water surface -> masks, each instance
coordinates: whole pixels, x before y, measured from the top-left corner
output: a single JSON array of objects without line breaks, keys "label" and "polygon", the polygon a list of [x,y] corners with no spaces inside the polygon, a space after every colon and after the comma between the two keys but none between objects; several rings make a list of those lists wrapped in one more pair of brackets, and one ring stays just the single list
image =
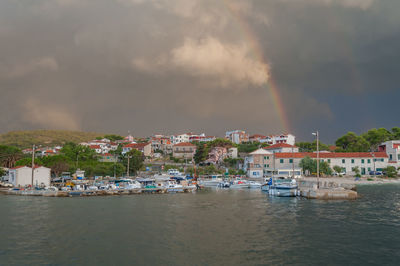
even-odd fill
[{"label": "water surface", "polygon": [[0,196],[0,265],[42,264],[61,265],[252,265],[279,264],[314,265],[397,265],[400,260],[400,185],[376,185],[371,186],[361,186],[357,189],[363,197],[356,201],[324,201],[299,198],[271,198],[260,191],[238,190],[209,190],[191,194],[140,195],[77,198],[61,198]]}]

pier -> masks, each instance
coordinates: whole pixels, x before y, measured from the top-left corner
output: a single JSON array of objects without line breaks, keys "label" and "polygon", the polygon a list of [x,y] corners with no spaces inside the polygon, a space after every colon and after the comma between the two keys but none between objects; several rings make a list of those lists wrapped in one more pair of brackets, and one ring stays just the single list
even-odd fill
[{"label": "pier", "polygon": [[35,190],[22,190],[4,189],[0,189],[0,194],[10,195],[25,196],[33,196],[56,197],[79,197],[102,196],[123,195],[146,194],[155,194],[178,193],[185,193],[194,192],[195,190],[191,188],[185,188],[180,191],[169,191],[165,188],[140,188],[142,189],[110,190],[86,190],[82,191],[78,190],[64,191]]}]

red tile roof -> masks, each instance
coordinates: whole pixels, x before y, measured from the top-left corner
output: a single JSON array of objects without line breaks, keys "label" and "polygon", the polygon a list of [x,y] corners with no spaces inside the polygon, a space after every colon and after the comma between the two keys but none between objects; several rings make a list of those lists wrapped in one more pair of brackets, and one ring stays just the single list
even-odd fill
[{"label": "red tile roof", "polygon": [[146,146],[150,144],[151,143],[131,143],[133,144],[128,144],[122,147],[126,148],[141,149],[142,149]]},{"label": "red tile roof", "polygon": [[[373,158],[372,154],[374,154],[376,158],[386,158],[388,157],[386,153],[384,152],[376,152],[372,153],[368,152],[342,152],[338,153],[326,152],[322,152],[318,154],[321,159],[326,158]],[[302,158],[306,157],[317,158],[317,153],[304,152],[300,152],[298,153],[275,153],[275,157],[278,158]]]},{"label": "red tile roof", "polygon": [[101,146],[99,145],[90,145],[89,148],[92,149],[101,149]]},{"label": "red tile roof", "polygon": [[252,135],[248,138],[266,138],[266,136],[258,134],[253,134],[255,135]]},{"label": "red tile roof", "polygon": [[177,146],[197,146],[191,143],[185,142],[184,142],[183,143],[175,144],[174,147]]},{"label": "red tile roof", "polygon": [[263,148],[268,150],[269,149],[284,148],[297,148],[297,146],[292,145],[285,143],[279,143],[277,144],[276,144]]}]

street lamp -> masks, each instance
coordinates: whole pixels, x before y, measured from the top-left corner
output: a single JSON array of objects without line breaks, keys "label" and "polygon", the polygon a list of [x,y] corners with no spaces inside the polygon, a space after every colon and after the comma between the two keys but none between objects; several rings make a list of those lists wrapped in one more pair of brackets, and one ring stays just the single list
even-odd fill
[{"label": "street lamp", "polygon": [[319,133],[317,130],[314,134],[313,132],[312,135],[316,136],[317,142],[317,189],[319,189]]}]

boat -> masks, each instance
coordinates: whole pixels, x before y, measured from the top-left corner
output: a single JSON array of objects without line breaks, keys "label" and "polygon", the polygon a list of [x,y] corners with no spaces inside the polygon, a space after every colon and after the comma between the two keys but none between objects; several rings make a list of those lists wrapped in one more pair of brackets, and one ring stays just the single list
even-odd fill
[{"label": "boat", "polygon": [[249,188],[252,189],[260,189],[262,185],[261,183],[254,181],[249,181]]},{"label": "boat", "polygon": [[246,180],[236,179],[238,180],[235,180],[231,183],[230,188],[234,189],[249,188],[250,186],[249,182]]},{"label": "boat", "polygon": [[116,183],[117,189],[127,190],[138,189],[139,189],[142,187],[140,183],[138,181],[131,179],[122,179],[118,180],[115,180],[115,185]]},{"label": "boat", "polygon": [[168,192],[183,192],[183,186],[177,183],[174,179],[171,179],[164,182],[164,187],[167,191]]},{"label": "boat", "polygon": [[232,185],[231,184],[229,181],[225,180],[223,181],[218,184],[218,188],[228,188]]},{"label": "boat", "polygon": [[204,178],[200,180],[200,185],[204,186],[205,187],[217,187],[219,183],[223,182],[222,175],[213,175],[208,178]]},{"label": "boat", "polygon": [[263,191],[267,191],[269,195],[281,197],[294,197],[298,195],[298,187],[297,183],[295,179],[293,179],[282,177],[272,177],[268,182],[268,183],[263,185],[261,188]]}]

